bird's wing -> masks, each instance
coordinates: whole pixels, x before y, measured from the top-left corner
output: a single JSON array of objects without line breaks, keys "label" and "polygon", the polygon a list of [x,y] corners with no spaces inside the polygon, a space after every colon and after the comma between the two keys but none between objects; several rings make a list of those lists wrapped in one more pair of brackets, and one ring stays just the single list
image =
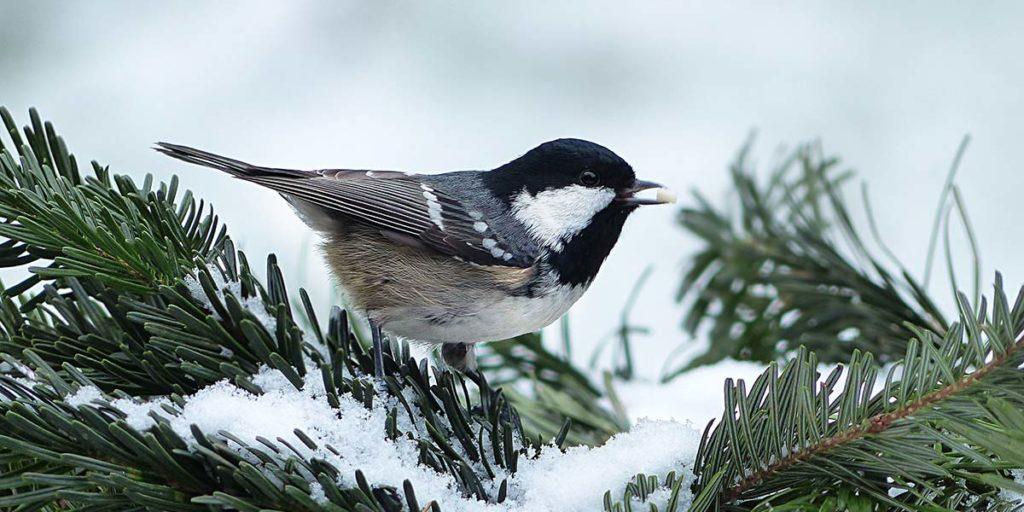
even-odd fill
[{"label": "bird's wing", "polygon": [[389,171],[321,170],[300,177],[290,174],[249,175],[244,178],[322,208],[354,219],[378,228],[387,233],[411,238],[434,250],[477,264],[528,267],[534,263],[535,255],[523,253],[512,247],[493,230],[483,213],[467,206],[444,191],[421,180],[419,176]]},{"label": "bird's wing", "polygon": [[363,171],[335,169],[308,171],[257,166],[186,146],[158,142],[156,150],[180,160],[221,170],[242,179],[256,183],[320,208],[330,214],[338,214],[375,227],[396,240],[416,243],[445,254],[478,264],[527,268],[536,261],[534,252],[514,247],[492,230],[490,223],[483,213],[465,205],[450,194],[424,181],[421,176],[391,171]]}]

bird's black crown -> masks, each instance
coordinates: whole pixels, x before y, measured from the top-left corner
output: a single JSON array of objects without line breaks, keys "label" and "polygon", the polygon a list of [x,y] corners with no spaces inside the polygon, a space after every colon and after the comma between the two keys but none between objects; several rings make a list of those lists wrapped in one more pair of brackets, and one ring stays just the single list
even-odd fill
[{"label": "bird's black crown", "polygon": [[604,146],[580,139],[564,138],[543,143],[520,157],[483,176],[490,191],[500,198],[509,201],[524,189],[532,195],[542,191],[575,185],[608,187],[617,190],[629,189],[635,181],[635,174],[632,168],[626,161]]}]

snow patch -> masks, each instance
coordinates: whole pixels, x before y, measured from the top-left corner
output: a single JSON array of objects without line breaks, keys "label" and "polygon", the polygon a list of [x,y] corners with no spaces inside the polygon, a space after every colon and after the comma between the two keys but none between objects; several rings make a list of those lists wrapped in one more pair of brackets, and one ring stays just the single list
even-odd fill
[{"label": "snow patch", "polygon": [[[207,266],[207,269],[213,280],[218,298],[223,302],[226,294],[229,292],[239,300],[243,308],[251,312],[269,333],[275,333],[277,325],[277,320],[267,312],[267,308],[258,296],[243,297],[240,281],[228,281],[224,279],[220,271],[216,268]],[[216,319],[221,320],[220,316],[197,278],[192,276],[186,276],[183,281],[193,298],[200,302]]]},{"label": "snow patch", "polygon": [[[603,493],[610,489],[613,499],[620,499],[629,480],[639,472],[661,477],[673,470],[684,477],[683,489],[680,493],[680,510],[685,510],[690,500],[688,488],[693,479],[691,468],[700,440],[700,434],[687,422],[641,420],[629,432],[616,435],[599,448],[578,447],[570,448],[564,454],[556,449],[545,449],[538,458],[520,465],[519,471],[511,481],[510,496],[516,499],[518,508],[508,509],[526,511],[545,510],[573,512],[601,510]],[[648,503],[660,504],[659,509],[665,509],[670,493],[649,496]]]},{"label": "snow patch", "polygon": [[93,386],[83,386],[65,398],[65,402],[72,407],[76,407],[92,403],[95,400],[102,398],[102,395],[99,389]]},{"label": "snow patch", "polygon": [[[6,362],[0,362],[0,374],[7,375],[17,372],[24,376],[25,381],[35,381],[36,377],[35,372],[27,366],[19,363],[15,361],[10,363]],[[22,378],[16,378],[17,380]]]},{"label": "snow patch", "polygon": [[[1002,489],[999,496],[1005,500],[1018,503],[1024,499],[1024,494],[1013,490],[1006,489]],[[1015,482],[1024,486],[1024,469],[1014,469],[1009,471]]]},{"label": "snow patch", "polygon": [[[620,499],[629,480],[640,472],[661,477],[673,469],[686,480],[680,497],[685,505],[690,498],[686,485],[694,479],[690,469],[701,435],[688,424],[668,421],[640,421],[630,432],[618,434],[599,448],[575,447],[564,452],[549,446],[537,457],[520,457],[517,474],[510,476],[495,468],[498,477],[492,481],[482,480],[489,494],[494,497],[503,478],[508,477],[508,499],[500,505],[463,498],[452,479],[418,464],[417,443],[401,435],[396,441],[386,440],[384,427],[388,412],[398,401],[382,395],[369,410],[349,395],[342,395],[337,410],[328,405],[319,372],[308,373],[303,390],[296,390],[280,372],[264,367],[252,380],[266,392],[256,396],[223,380],[187,397],[184,406],[176,417],[163,409],[171,403],[165,398],[142,402],[119,398],[109,403],[127,414],[126,422],[134,428],[143,431],[156,425],[151,413],[166,418],[172,429],[192,448],[197,446],[190,427],[194,424],[209,436],[225,430],[250,445],[258,445],[256,437],[285,440],[307,457],[322,458],[339,469],[339,486],[355,487],[355,470],[362,470],[370,482],[402,488],[403,480],[410,479],[422,504],[435,499],[445,512],[540,512],[601,510],[604,491],[611,490],[612,496]],[[67,397],[68,402],[80,406],[102,397],[97,388],[83,387]],[[422,418],[413,422],[399,405],[399,428],[404,431],[424,429]],[[299,429],[317,444],[317,449],[310,449],[293,433]],[[310,485],[314,499],[327,500],[322,486]],[[668,493],[654,494],[654,499],[668,498]],[[340,453],[340,457],[327,449],[328,444]],[[226,444],[242,451],[230,440]]]}]

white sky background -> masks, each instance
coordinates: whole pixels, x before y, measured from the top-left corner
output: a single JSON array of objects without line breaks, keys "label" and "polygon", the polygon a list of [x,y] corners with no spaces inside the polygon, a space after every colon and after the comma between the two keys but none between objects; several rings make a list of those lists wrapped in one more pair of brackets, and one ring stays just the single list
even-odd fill
[{"label": "white sky background", "polygon": [[[923,267],[928,230],[945,173],[963,133],[974,136],[959,181],[980,241],[987,284],[994,269],[1002,270],[1011,289],[1024,279],[1017,207],[1024,180],[1019,164],[1024,131],[1023,3],[879,2],[843,6],[818,3],[653,3],[632,6],[621,2],[266,2],[40,2],[0,5],[0,100],[24,123],[31,105],[55,123],[81,161],[94,159],[135,176],[180,174],[184,185],[213,203],[257,268],[271,251],[279,255],[294,291],[301,282],[326,312],[330,286],[302,224],[276,194],[211,171],[173,161],[149,149],[158,140],[188,144],[251,162],[286,167],[342,167],[433,171],[492,168],[551,138],[572,136],[600,142],[629,160],[641,177],[662,182],[684,193],[693,187],[719,199],[727,188],[727,166],[751,129],[758,129],[762,163],[777,147],[817,138],[869,183],[884,239],[912,269]],[[670,350],[687,341],[677,326],[683,311],[672,301],[684,258],[699,247],[673,223],[674,208],[651,208],[636,212],[594,286],[571,312],[577,358],[584,363],[597,340],[614,327],[627,292],[647,264],[656,269],[633,314],[634,322],[654,328],[634,346],[642,375],[655,376]],[[967,253],[958,234],[954,237],[962,283],[969,283]],[[948,311],[947,289],[934,288]],[[940,259],[935,282],[946,282]]]}]

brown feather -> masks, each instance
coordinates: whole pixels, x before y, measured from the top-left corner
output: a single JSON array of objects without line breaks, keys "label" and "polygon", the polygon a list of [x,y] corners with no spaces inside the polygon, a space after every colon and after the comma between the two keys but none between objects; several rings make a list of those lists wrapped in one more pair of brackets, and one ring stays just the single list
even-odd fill
[{"label": "brown feather", "polygon": [[379,230],[357,223],[346,223],[343,232],[330,233],[322,246],[328,264],[352,305],[368,314],[373,319],[386,325],[389,309],[420,308],[434,310],[446,315],[463,316],[467,304],[484,307],[497,296],[516,292],[524,287],[536,273],[536,265],[526,268],[474,265],[411,243],[403,243],[401,238],[384,236]]}]

